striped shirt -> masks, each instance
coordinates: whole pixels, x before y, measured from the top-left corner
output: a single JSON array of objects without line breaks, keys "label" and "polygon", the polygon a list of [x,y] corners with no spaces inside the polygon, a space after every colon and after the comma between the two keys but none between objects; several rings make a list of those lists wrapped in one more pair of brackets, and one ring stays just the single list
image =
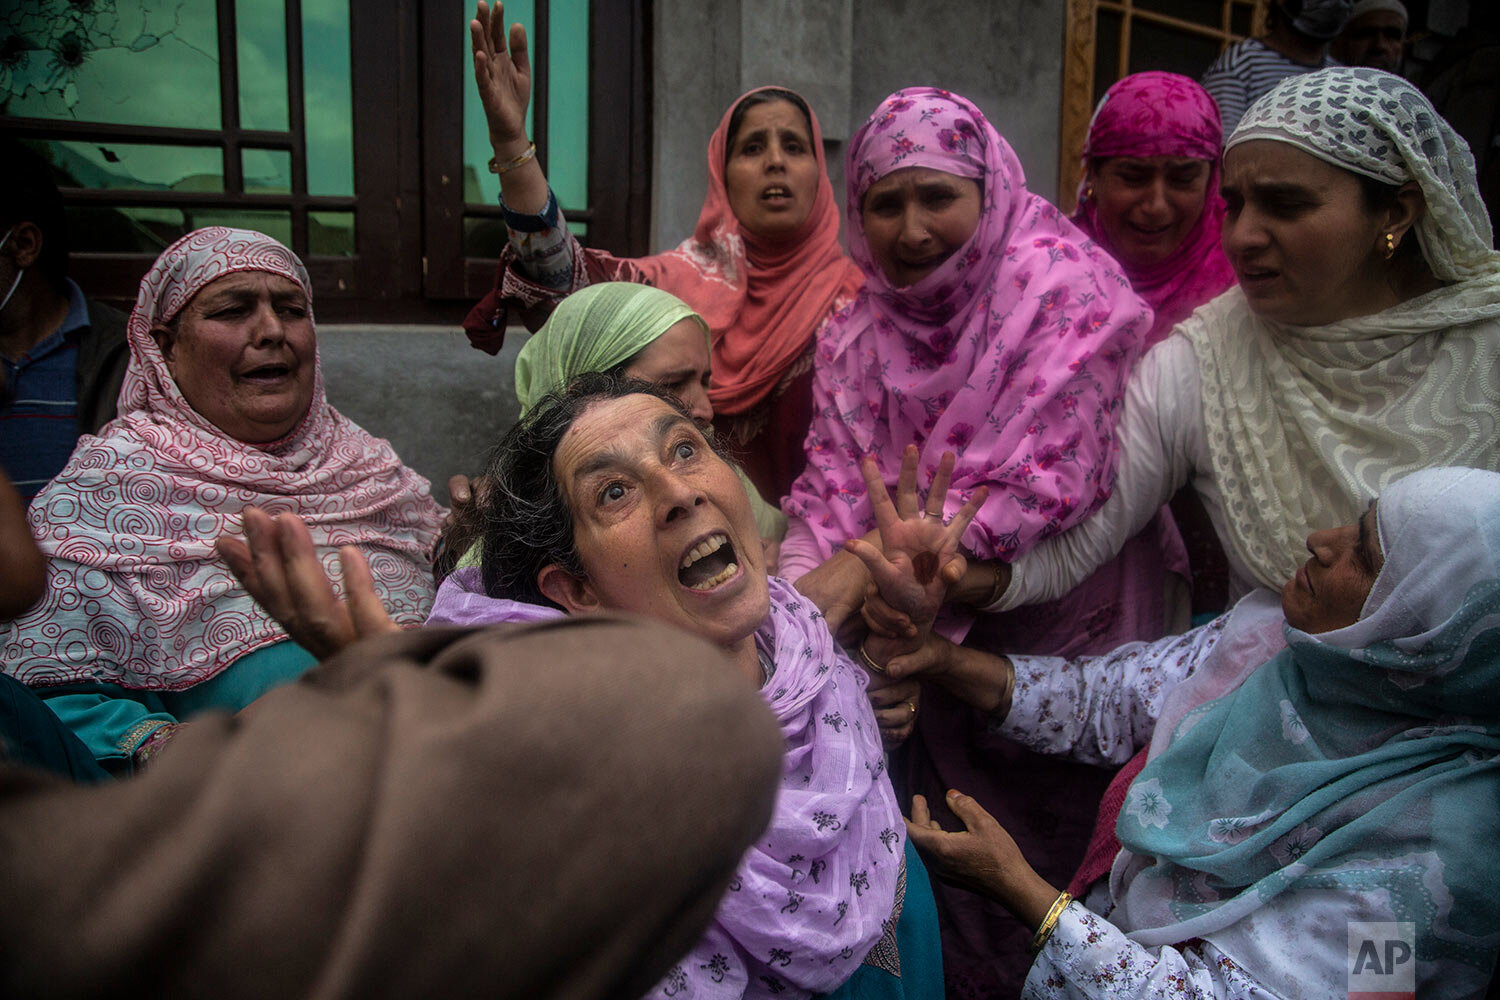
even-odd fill
[{"label": "striped shirt", "polygon": [[69,280],[69,310],[60,327],[16,361],[0,355],[5,374],[5,388],[0,403],[0,465],[11,479],[26,504],[66,465],[79,436],[77,409],[77,332],[89,327],[89,316],[84,297],[77,285]]},{"label": "striped shirt", "polygon": [[1285,77],[1311,72],[1340,64],[1326,55],[1321,64],[1312,66],[1296,62],[1269,47],[1257,39],[1246,39],[1226,49],[1203,75],[1201,83],[1218,105],[1226,141],[1250,106]]}]

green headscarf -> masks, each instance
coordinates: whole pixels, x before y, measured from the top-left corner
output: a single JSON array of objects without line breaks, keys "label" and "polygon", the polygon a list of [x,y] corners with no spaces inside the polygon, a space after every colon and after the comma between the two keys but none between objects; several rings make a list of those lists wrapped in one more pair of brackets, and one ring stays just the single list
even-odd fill
[{"label": "green headscarf", "polygon": [[679,298],[652,286],[625,282],[609,282],[589,286],[564,298],[541,329],[521,348],[515,366],[515,391],[524,415],[546,394],[579,374],[609,370],[633,357],[681,320],[692,319],[702,328],[707,343],[710,334],[706,322]]}]

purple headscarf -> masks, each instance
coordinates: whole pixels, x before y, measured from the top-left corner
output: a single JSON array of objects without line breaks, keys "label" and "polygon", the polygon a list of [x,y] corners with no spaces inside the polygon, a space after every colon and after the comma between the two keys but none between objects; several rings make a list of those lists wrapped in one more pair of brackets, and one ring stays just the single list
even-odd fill
[{"label": "purple headscarf", "polygon": [[[885,768],[878,730],[866,693],[866,675],[836,645],[817,609],[784,581],[770,577],[770,615],[754,636],[763,660],[773,664],[761,693],[780,723],[787,751],[781,787],[770,827],[746,853],[707,933],[648,996],[681,999],[699,997],[804,997],[833,991],[854,973],[890,921],[904,850],[904,824]],[[560,611],[484,596],[479,569],[464,569],[448,577],[441,586],[428,624],[486,624],[539,621],[563,616]]]},{"label": "purple headscarf", "polygon": [[[1086,169],[1090,160],[1120,156],[1141,158],[1163,156],[1202,159],[1211,163],[1203,210],[1197,222],[1171,255],[1154,265],[1134,268],[1122,263],[1135,291],[1149,302],[1156,315],[1147,344],[1160,340],[1198,307],[1233,285],[1236,279],[1220,243],[1225,206],[1219,191],[1222,150],[1222,130],[1218,109],[1209,93],[1192,79],[1173,73],[1153,71],[1128,75],[1109,88],[1094,115],[1083,154]],[[1078,206],[1071,221],[1108,248],[1108,243],[1097,216],[1097,207],[1086,181],[1079,187]]]},{"label": "purple headscarf", "polygon": [[[924,475],[931,475],[945,449],[958,454],[948,514],[978,485],[989,484],[992,496],[964,534],[963,545],[982,559],[1009,559],[1083,519],[1109,495],[1116,466],[1114,426],[1126,379],[1144,344],[1152,314],[1111,258],[1049,202],[1027,191],[1017,156],[974,105],[959,96],[931,88],[907,88],[888,97],[851,140],[846,173],[851,180],[847,206],[851,253],[868,277],[862,293],[824,327],[815,356],[814,419],[807,441],[808,466],[783,504],[788,514],[807,523],[825,559],[836,547],[874,525],[857,459],[874,455],[889,487],[896,483],[903,446],[918,443]],[[863,228],[862,203],[869,186],[892,171],[913,166],[929,167],[980,182],[983,212],[973,236],[935,271],[910,287],[894,288],[873,259]]]}]

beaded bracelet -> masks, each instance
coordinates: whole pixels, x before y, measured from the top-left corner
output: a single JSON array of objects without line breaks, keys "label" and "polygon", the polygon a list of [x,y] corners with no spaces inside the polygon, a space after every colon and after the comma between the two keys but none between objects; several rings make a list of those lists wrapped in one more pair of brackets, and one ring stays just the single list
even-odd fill
[{"label": "beaded bracelet", "polygon": [[493,157],[489,160],[488,168],[491,173],[498,175],[502,175],[516,169],[535,157],[536,153],[536,146],[533,141],[524,152],[502,163],[497,163],[497,157]]},{"label": "beaded bracelet", "polygon": [[1073,899],[1070,893],[1062,891],[1052,905],[1037,931],[1027,951],[1032,955],[1038,954],[1052,934],[1062,913]]}]

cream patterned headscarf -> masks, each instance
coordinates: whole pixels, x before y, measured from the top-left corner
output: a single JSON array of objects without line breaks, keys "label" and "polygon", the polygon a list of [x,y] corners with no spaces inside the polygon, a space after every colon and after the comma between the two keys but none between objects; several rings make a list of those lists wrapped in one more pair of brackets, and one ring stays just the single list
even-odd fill
[{"label": "cream patterned headscarf", "polygon": [[1237,287],[1203,308],[1178,328],[1193,344],[1200,368],[1203,410],[1215,478],[1222,492],[1228,533],[1236,551],[1261,585],[1278,589],[1295,571],[1309,531],[1350,522],[1390,483],[1418,469],[1451,464],[1500,471],[1500,255],[1493,250],[1490,223],[1477,195],[1473,160],[1464,142],[1415,88],[1398,76],[1367,68],[1335,68],[1286,79],[1249,110],[1225,147],[1258,138],[1289,143],[1336,166],[1392,184],[1416,180],[1425,196],[1428,211],[1416,227],[1419,243],[1433,274],[1450,284],[1380,312],[1318,327],[1295,327],[1258,318]]}]

